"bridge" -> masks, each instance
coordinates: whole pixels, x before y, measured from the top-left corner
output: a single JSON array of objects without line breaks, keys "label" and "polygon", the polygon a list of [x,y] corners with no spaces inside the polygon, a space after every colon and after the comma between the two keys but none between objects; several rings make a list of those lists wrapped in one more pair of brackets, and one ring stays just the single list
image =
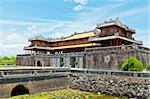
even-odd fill
[{"label": "bridge", "polygon": [[57,89],[64,88],[68,87],[68,79],[67,77],[68,73],[68,69],[66,68],[34,68],[36,69],[30,68],[31,69],[27,68],[29,69],[1,69],[0,72],[0,98],[9,97],[24,94],[30,94],[44,91],[48,91]]},{"label": "bridge", "polygon": [[[130,83],[129,79],[132,80],[130,81],[135,80],[137,84],[143,86],[143,84],[144,84],[148,85],[144,87],[148,88],[147,95],[146,97],[150,95],[150,73],[132,72],[115,71],[111,70],[112,71],[106,70],[84,69],[66,68],[60,67],[62,68],[56,67],[36,67],[32,68],[20,68],[0,69],[0,98],[4,98],[18,95],[25,94],[30,94],[40,92],[47,91],[64,88],[69,88],[67,87],[79,89],[83,90],[83,87],[84,84],[80,82],[85,82],[85,83],[89,82],[93,82],[89,78],[90,77],[92,77],[93,80],[96,76],[97,77],[103,78],[102,82],[103,80],[104,82],[100,84],[103,85],[106,83],[104,80],[109,82],[113,81],[112,83],[109,83],[110,87],[111,87],[114,79],[120,79],[124,80],[125,83]],[[87,89],[91,86],[93,88],[94,85],[91,85],[87,86],[86,88],[87,83],[84,87],[86,87],[84,90],[89,91],[101,91],[96,89],[91,90]],[[83,75],[85,79],[82,79]],[[142,84],[143,80],[145,83]],[[88,80],[87,82],[86,80],[88,77]],[[112,91],[110,91],[113,93],[116,93]],[[132,96],[133,94],[132,95],[128,95],[128,96]],[[108,81],[108,77],[109,77],[109,81]],[[103,92],[107,94],[109,93]],[[134,81],[132,82],[133,84],[134,82]],[[117,94],[112,94],[115,95]]]}]

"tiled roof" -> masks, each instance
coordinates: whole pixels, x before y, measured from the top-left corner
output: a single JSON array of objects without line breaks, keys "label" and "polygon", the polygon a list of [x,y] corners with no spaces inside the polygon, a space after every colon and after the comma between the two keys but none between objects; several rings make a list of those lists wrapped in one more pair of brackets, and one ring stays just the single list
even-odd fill
[{"label": "tiled roof", "polygon": [[131,42],[138,44],[141,44],[142,46],[142,42],[140,41],[138,41],[126,38],[127,37],[122,37],[118,35],[111,35],[113,36],[101,37],[95,37],[89,38],[89,41],[100,41],[112,39],[117,39],[117,38],[125,40]]},{"label": "tiled roof", "polygon": [[57,49],[61,49],[74,48],[83,47],[94,46],[98,45],[95,43],[87,43],[89,44],[84,44],[72,45],[65,46],[55,47],[51,48],[54,50]]},{"label": "tiled roof", "polygon": [[56,47],[44,47],[36,46],[28,47],[24,47],[25,50],[37,49],[41,49],[50,50],[61,49],[74,48],[84,47],[93,46],[100,45],[96,43],[87,43],[89,44],[85,44],[73,45],[64,46]]},{"label": "tiled roof", "polygon": [[136,31],[134,29],[130,28],[126,25],[122,23],[119,19],[120,18],[115,18],[117,19],[111,19],[107,21],[103,22],[105,23],[97,24],[97,28],[106,27],[107,26],[116,25],[120,27],[126,29],[124,30],[130,31],[134,33]]},{"label": "tiled roof", "polygon": [[97,35],[92,31],[88,31],[90,32],[77,33],[74,34],[70,36],[63,39],[64,40],[70,40],[83,38],[95,36]]},{"label": "tiled roof", "polygon": [[92,31],[90,31],[88,32],[76,33],[70,36],[63,38],[54,39],[52,38],[45,38],[41,35],[38,35],[34,37],[29,39],[29,41],[35,40],[39,40],[43,41],[52,42],[62,41],[71,40],[83,38],[95,36],[97,35]]}]

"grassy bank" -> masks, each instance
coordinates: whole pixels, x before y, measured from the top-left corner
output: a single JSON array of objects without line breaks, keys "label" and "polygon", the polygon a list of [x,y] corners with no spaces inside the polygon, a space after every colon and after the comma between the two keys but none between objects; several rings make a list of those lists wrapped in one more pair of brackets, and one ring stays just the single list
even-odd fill
[{"label": "grassy bank", "polygon": [[123,98],[119,97],[121,98],[116,97],[108,96],[96,93],[94,93],[82,91],[71,89],[68,88],[68,89],[57,90],[48,92],[44,92],[33,94],[27,95],[29,94],[25,95],[16,96],[9,98],[12,99],[125,99]]}]

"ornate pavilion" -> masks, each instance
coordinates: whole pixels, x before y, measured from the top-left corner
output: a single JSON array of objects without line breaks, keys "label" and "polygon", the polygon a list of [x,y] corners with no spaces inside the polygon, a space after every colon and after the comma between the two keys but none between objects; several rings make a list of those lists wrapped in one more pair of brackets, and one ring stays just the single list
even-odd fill
[{"label": "ornate pavilion", "polygon": [[[31,43],[29,46],[25,47],[24,46],[25,54],[19,55],[17,55],[17,65],[22,66],[45,66],[60,67],[83,68],[92,68],[113,69],[120,69],[120,66],[123,60],[124,59],[128,57],[126,56],[133,55],[137,57],[143,62],[150,62],[149,55],[149,48],[143,47],[143,43],[134,39],[132,35],[136,33],[134,29],[130,28],[124,24],[118,19],[118,18],[113,20],[113,19],[109,20],[97,25],[93,30],[86,32],[78,33],[74,33],[74,34],[67,37],[57,39],[47,38],[42,37],[44,36],[39,35],[29,39]],[[122,60],[118,59],[122,57]]]}]

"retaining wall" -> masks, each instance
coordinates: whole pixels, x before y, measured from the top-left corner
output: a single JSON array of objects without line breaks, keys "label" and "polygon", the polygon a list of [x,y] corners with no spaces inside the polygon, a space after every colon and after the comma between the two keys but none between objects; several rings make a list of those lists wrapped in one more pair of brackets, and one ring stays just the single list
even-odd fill
[{"label": "retaining wall", "polygon": [[84,91],[99,92],[103,94],[105,94],[115,96],[120,96],[135,97],[139,97],[143,99],[150,99],[150,79],[134,77],[117,76],[101,75],[97,75],[75,74],[70,74],[70,79],[69,84],[71,88],[83,90]]}]

